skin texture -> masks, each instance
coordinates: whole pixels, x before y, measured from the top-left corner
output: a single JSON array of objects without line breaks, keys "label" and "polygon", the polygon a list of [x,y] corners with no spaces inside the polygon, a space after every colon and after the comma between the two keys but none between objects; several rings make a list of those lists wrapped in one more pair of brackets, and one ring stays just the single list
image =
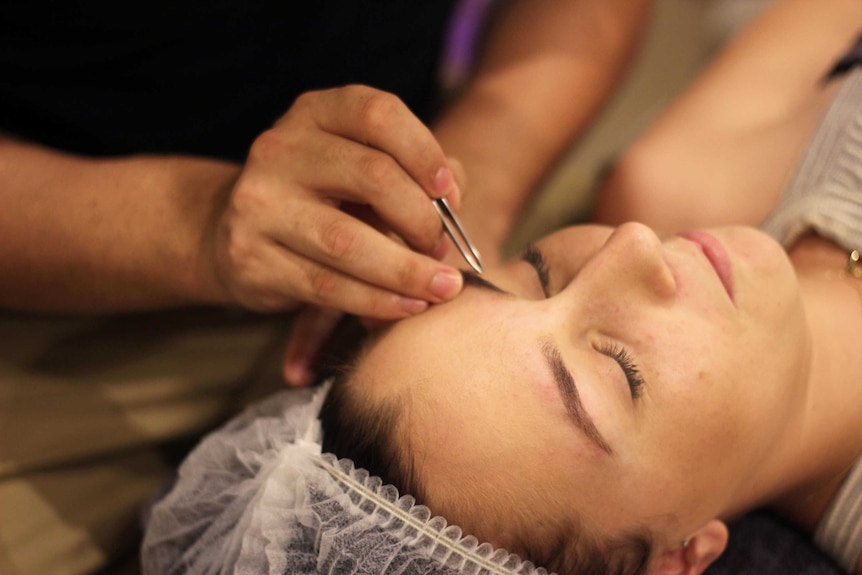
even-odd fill
[{"label": "skin texture", "polygon": [[302,94],[274,126],[257,137],[243,165],[186,156],[151,155],[94,160],[0,134],[0,221],[0,307],[27,312],[110,313],[204,305],[237,306],[262,312],[301,310],[285,352],[284,377],[293,384],[310,384],[312,359],[344,311],[378,321],[410,316],[460,294],[459,258],[450,248],[429,198],[447,197],[457,209],[467,180],[473,200],[463,206],[461,217],[491,263],[527,199],[557,158],[586,127],[623,73],[646,19],[651,0],[517,0],[501,3],[493,23],[484,33],[481,56],[472,77],[429,130],[396,97],[359,85]]},{"label": "skin texture", "polygon": [[822,81],[832,66],[856,39],[862,26],[862,4],[853,0],[830,0],[818,3],[805,0],[775,0],[717,55],[684,93],[674,100],[621,156],[597,196],[593,219],[613,226],[631,220],[642,221],[663,235],[685,229],[741,224],[757,226],[777,202],[825,106],[831,101],[834,90]]},{"label": "skin texture", "polygon": [[[614,534],[636,526],[651,526],[671,548],[697,534],[715,518],[731,513],[739,502],[758,497],[749,490],[772,460],[793,422],[801,418],[807,391],[811,345],[798,284],[786,253],[771,239],[750,227],[709,230],[728,255],[733,285],[732,298],[699,244],[678,236],[661,241],[644,225],[628,224],[616,229],[589,226],[568,228],[536,244],[548,264],[550,297],[545,296],[534,268],[520,260],[488,272],[485,278],[514,295],[467,287],[461,298],[389,328],[359,366],[357,377],[373,402],[399,399],[408,405],[403,423],[418,474],[426,487],[429,504],[453,515],[469,529],[498,541],[505,521],[486,510],[506,507],[506,515],[553,523],[562,514],[578,518],[600,534]],[[575,381],[584,408],[613,453],[598,448],[569,417],[542,348],[552,340]],[[624,347],[645,382],[639,398],[633,399],[623,369],[606,352],[613,347]],[[484,509],[474,517],[463,509]],[[454,492],[444,485],[465,486]]]},{"label": "skin texture", "polygon": [[[303,95],[271,129],[258,136],[243,167],[203,158],[151,156],[98,160],[78,157],[0,136],[0,199],[7,208],[0,218],[0,267],[6,280],[0,290],[0,306],[33,311],[98,312],[149,309],[205,304],[238,305],[260,311],[294,310],[303,301],[334,304],[355,313],[394,318],[424,310],[428,301],[442,301],[461,290],[454,269],[411,250],[337,209],[344,201],[371,206],[377,215],[371,222],[398,231],[407,243],[421,252],[435,253],[443,230],[428,198],[448,196],[458,206],[459,194],[445,156],[428,129],[395,97],[367,87],[354,86]],[[385,254],[392,266],[370,265],[366,252]],[[434,278],[447,272],[450,279],[435,284]],[[388,290],[402,284],[398,293]]]},{"label": "skin texture", "polygon": [[[767,504],[811,534],[851,463],[862,453],[858,373],[862,368],[855,342],[862,340],[862,284],[837,277],[847,253],[818,237],[805,238],[786,256],[774,243],[748,228],[714,230],[732,261],[735,307],[729,307],[717,274],[686,260],[683,239],[672,236],[661,246],[644,227],[626,225],[605,244],[609,232],[567,231],[568,239],[543,248],[550,270],[552,297],[544,301],[534,272],[523,262],[492,270],[485,276],[518,297],[509,297],[467,287],[459,299],[386,330],[357,370],[361,391],[373,401],[399,400],[405,407],[401,430],[433,508],[503,546],[519,525],[534,532],[566,512],[599,534],[648,524],[660,536],[656,573],[698,573],[720,553],[728,534],[719,520]],[[666,232],[733,223],[757,224],[773,204],[836,87],[819,82],[832,63],[857,35],[862,15],[858,2],[836,0],[828,6],[796,0],[780,0],[764,13],[626,155],[600,195],[598,216],[614,223],[637,217]],[[542,351],[543,343],[553,333],[578,386],[585,409],[614,453],[609,456],[570,421]],[[591,347],[604,336],[625,346],[647,382],[640,397],[632,403],[620,366]],[[655,253],[673,270],[673,288]],[[794,67],[781,64],[794,52]]]},{"label": "skin texture", "polygon": [[[644,30],[652,3],[648,0],[518,0],[501,3],[485,33],[475,71],[467,84],[432,126],[433,134],[447,155],[458,159],[463,172],[454,167],[464,197],[459,216],[487,264],[498,262],[503,243],[528,199],[561,153],[584,131],[623,74]],[[311,367],[317,351],[341,316],[336,310],[310,305],[299,315],[285,353],[285,378],[294,385],[309,384],[314,379]],[[465,265],[460,255],[451,245],[443,261],[456,267]]]},{"label": "skin texture", "polygon": [[[862,23],[862,6],[856,0],[829,0],[828,5],[802,0],[777,0],[743,30],[620,158],[596,197],[594,217],[599,222],[617,225],[632,220],[644,222],[663,235],[690,228],[746,224],[756,226],[775,204],[825,106],[831,101],[835,86],[822,85],[824,74],[856,37]],[[580,133],[624,66],[642,28],[648,3],[588,2],[534,2],[527,5],[515,2],[508,4],[492,28],[474,81],[433,129],[447,153],[464,160],[468,190],[461,216],[489,264],[498,261],[500,246],[524,202],[569,135]],[[290,382],[310,383],[309,360],[339,317],[325,310],[301,316],[287,353],[287,364],[297,369],[298,376],[287,375]],[[446,261],[461,267],[460,257],[451,249]],[[510,146],[512,134],[518,134],[518,146]]]},{"label": "skin texture", "polygon": [[[458,156],[475,188],[475,207],[464,206],[464,216],[481,246],[501,241],[536,182],[582,128],[619,77],[644,18],[649,1],[597,0],[524,0],[508,3],[487,39],[482,65],[432,133],[394,97],[362,86],[307,93],[286,108],[285,115],[255,141],[243,166],[203,158],[155,155],[93,160],[0,134],[0,276],[0,307],[26,311],[87,313],[158,309],[198,304],[237,305],[260,311],[284,311],[308,302],[378,319],[394,319],[417,313],[460,292],[460,280],[452,267],[434,260],[443,256],[441,223],[428,199],[448,196],[457,207],[461,197],[448,156]],[[358,221],[338,209],[345,201],[373,208],[357,213]],[[480,226],[478,214],[491,204],[497,207]],[[414,251],[376,231],[392,231]],[[581,97],[574,105],[568,95],[576,91]]]}]

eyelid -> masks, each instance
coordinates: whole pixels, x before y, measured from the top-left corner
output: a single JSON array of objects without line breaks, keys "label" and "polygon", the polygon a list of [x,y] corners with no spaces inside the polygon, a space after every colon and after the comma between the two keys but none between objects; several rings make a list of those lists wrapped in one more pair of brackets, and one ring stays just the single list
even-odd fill
[{"label": "eyelid", "polygon": [[641,395],[645,382],[630,353],[622,346],[616,343],[602,345],[599,349],[599,352],[613,359],[619,366],[625,376],[630,389],[631,396],[633,400],[637,400]]},{"label": "eyelid", "polygon": [[536,272],[546,298],[550,296],[550,287],[549,272],[546,261],[543,255],[534,244],[529,244],[523,251],[521,255],[521,259],[532,266]]}]

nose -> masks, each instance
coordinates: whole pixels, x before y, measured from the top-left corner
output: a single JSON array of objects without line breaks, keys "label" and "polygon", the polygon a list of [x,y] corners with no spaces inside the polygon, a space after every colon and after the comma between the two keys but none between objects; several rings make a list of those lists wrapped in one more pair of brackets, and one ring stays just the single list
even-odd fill
[{"label": "nose", "polygon": [[583,281],[593,283],[595,288],[603,293],[626,297],[639,296],[655,301],[670,300],[676,295],[676,282],[665,257],[664,247],[653,230],[643,224],[631,222],[621,225],[611,234],[605,243],[581,271]]}]

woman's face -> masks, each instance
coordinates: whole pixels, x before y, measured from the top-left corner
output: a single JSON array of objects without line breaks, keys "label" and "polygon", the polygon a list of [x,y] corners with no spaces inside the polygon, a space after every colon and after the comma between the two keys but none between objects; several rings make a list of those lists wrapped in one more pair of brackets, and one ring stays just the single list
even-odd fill
[{"label": "woman's face", "polygon": [[604,534],[644,525],[679,542],[706,520],[726,512],[758,486],[754,472],[770,461],[771,448],[789,424],[804,391],[809,342],[795,275],[782,249],[768,237],[750,228],[721,228],[659,240],[649,228],[630,223],[616,229],[594,226],[571,227],[541,240],[525,258],[490,270],[481,277],[508,293],[470,282],[456,300],[389,327],[361,363],[356,375],[371,400],[399,397],[406,404],[401,423],[430,507],[469,528],[480,525],[496,509],[528,517],[576,517]]}]

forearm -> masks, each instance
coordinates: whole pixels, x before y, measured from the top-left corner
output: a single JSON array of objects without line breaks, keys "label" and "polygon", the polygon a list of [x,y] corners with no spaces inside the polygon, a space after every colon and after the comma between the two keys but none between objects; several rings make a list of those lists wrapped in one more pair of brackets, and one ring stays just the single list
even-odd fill
[{"label": "forearm", "polygon": [[800,159],[834,97],[840,82],[823,82],[828,71],[854,41],[862,27],[862,4],[856,0],[835,0],[813,3],[806,0],[779,0],[771,3],[722,49],[690,85],[653,122],[618,158],[595,198],[594,219],[613,226],[633,219],[649,225],[663,236],[686,229],[732,225],[760,225],[781,198]]},{"label": "forearm", "polygon": [[207,234],[212,232],[215,211],[227,196],[239,170],[237,166],[205,159],[146,156],[101,160],[76,157],[7,138],[0,138],[0,261],[0,307],[19,310],[75,312],[137,310],[195,304],[224,303],[205,247]]},{"label": "forearm", "polygon": [[468,193],[462,209],[463,218],[485,253],[496,254],[529,196],[558,157],[587,126],[620,77],[639,38],[650,2],[646,0],[514,0],[503,7],[487,36],[476,73],[464,92],[435,126],[435,133],[447,154],[458,158],[465,165]]}]

